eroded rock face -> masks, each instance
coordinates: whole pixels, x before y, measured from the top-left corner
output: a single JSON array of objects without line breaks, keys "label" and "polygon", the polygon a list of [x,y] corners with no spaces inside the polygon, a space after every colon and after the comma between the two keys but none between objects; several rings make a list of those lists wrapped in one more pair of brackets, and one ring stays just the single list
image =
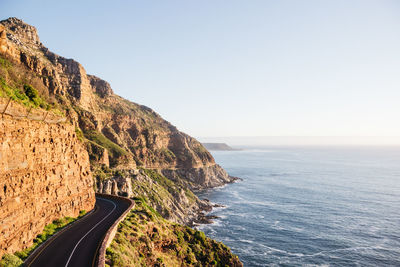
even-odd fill
[{"label": "eroded rock face", "polygon": [[[197,183],[191,188],[203,188],[217,186],[230,181],[225,171],[215,164],[213,157],[197,140],[181,132],[151,109],[145,106],[136,104],[115,95],[107,82],[95,76],[87,75],[82,66],[76,61],[58,56],[50,51],[40,43],[36,29],[15,18],[11,18],[0,22],[7,33],[6,43],[20,52],[19,62],[41,77],[45,86],[49,89],[49,94],[56,96],[62,106],[67,106],[70,119],[73,124],[79,126],[85,134],[95,132],[98,136],[86,135],[86,137],[108,150],[109,162],[111,168],[127,169],[141,167],[152,169],[166,170],[165,175],[170,178],[179,177],[191,183]],[[104,158],[96,154],[91,155],[91,159],[100,164],[108,164]],[[118,147],[111,147],[104,143],[99,142],[100,138],[107,139]],[[101,150],[89,145],[89,152],[97,153]],[[106,155],[102,151],[100,155]]]},{"label": "eroded rock face", "polygon": [[23,64],[31,70],[42,77],[42,81],[49,89],[49,93],[55,95],[61,95],[78,104],[84,109],[96,109],[96,104],[93,98],[92,87],[85,70],[80,64],[72,59],[68,59],[51,52],[40,42],[36,28],[23,22],[22,20],[15,18],[10,18],[0,22],[0,51],[15,61]]},{"label": "eroded rock face", "polygon": [[[80,129],[86,139],[86,149],[89,153],[93,171],[99,170],[102,165],[108,166],[113,170],[131,170],[140,167],[147,169],[156,169],[177,184],[186,186],[185,189],[200,189],[222,185],[233,180],[223,169],[216,164],[211,154],[195,139],[180,131],[148,107],[131,102],[114,94],[109,84],[97,77],[87,74],[83,67],[76,61],[62,57],[48,50],[40,41],[35,28],[24,23],[20,20],[11,18],[0,22],[0,44],[2,54],[12,59],[14,63],[39,80],[40,86],[44,88],[48,97],[54,99],[67,116],[70,123]],[[158,189],[166,194],[155,196],[154,205],[160,209],[166,217],[181,222],[187,221],[186,217],[191,217],[204,204],[193,195],[189,206],[186,202],[187,196],[178,190],[174,190],[169,196],[163,188]],[[136,176],[130,180],[135,186],[129,187],[129,180],[122,178],[114,178],[108,181],[103,181],[96,189],[102,192],[131,196],[148,195],[152,194],[148,177],[141,180],[140,176]],[[169,199],[166,203],[162,203],[161,196]],[[162,209],[162,205],[169,206],[168,211]],[[146,184],[145,190],[141,186],[142,182]]]},{"label": "eroded rock face", "polygon": [[89,80],[94,92],[96,92],[99,96],[103,98],[105,97],[113,94],[113,92],[109,83],[93,75],[88,75]]},{"label": "eroded rock face", "polygon": [[[34,46],[38,46],[41,45],[40,40],[35,27],[25,23],[21,20],[17,18],[13,17],[9,18],[9,19],[2,21],[2,23],[9,31],[9,38],[18,44],[22,44]],[[12,38],[16,36],[20,37],[18,38]]]},{"label": "eroded rock face", "polygon": [[44,226],[59,218],[67,216],[76,217],[81,209],[88,211],[93,208],[95,201],[93,186],[93,180],[90,170],[88,155],[84,146],[75,135],[74,126],[67,124],[50,124],[29,120],[15,120],[5,115],[0,121],[0,254],[12,253],[30,246],[34,238],[43,230]]}]

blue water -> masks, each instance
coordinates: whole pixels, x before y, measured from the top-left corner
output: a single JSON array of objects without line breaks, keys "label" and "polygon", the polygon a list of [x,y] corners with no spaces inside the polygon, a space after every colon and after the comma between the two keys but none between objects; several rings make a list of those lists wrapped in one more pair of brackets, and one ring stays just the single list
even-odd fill
[{"label": "blue water", "polygon": [[347,147],[336,148],[308,147],[280,148],[249,148],[243,151],[219,152],[212,153],[218,163],[227,170],[230,175],[240,177],[244,181],[199,193],[200,198],[207,198],[213,202],[224,204],[226,208],[218,208],[210,213],[221,217],[213,224],[200,226],[201,230],[211,237],[223,242],[232,248],[246,266],[400,266],[400,147],[389,148]]}]

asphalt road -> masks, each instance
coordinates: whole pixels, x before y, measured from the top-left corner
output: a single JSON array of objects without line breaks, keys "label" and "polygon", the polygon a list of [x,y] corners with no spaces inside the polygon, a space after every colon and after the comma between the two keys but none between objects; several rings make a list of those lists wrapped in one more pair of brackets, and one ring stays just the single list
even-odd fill
[{"label": "asphalt road", "polygon": [[25,263],[26,266],[37,267],[86,267],[95,266],[96,259],[100,245],[107,231],[112,225],[129,207],[129,203],[121,200],[108,198],[103,197],[96,197],[96,203],[94,211],[73,224],[70,228],[60,234],[47,242],[30,257],[31,261]]}]

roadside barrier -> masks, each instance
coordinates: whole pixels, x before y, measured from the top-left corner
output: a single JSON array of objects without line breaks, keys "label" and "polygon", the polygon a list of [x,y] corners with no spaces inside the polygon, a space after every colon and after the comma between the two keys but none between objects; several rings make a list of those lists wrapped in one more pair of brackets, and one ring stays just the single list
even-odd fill
[{"label": "roadside barrier", "polygon": [[101,267],[105,267],[105,260],[106,250],[107,248],[111,243],[117,231],[119,223],[123,221],[126,217],[127,215],[134,206],[134,201],[128,198],[114,195],[103,194],[101,193],[96,193],[96,196],[100,197],[117,199],[125,201],[131,204],[130,205],[129,207],[110,228],[105,235],[99,250],[99,252],[96,263],[96,266]]},{"label": "roadside barrier", "polygon": [[28,119],[50,123],[59,123],[66,122],[67,118],[57,115],[52,112],[41,109],[32,108],[32,107],[28,108],[14,101],[10,98],[4,98],[0,97],[0,114],[3,116],[8,115],[16,119]]}]

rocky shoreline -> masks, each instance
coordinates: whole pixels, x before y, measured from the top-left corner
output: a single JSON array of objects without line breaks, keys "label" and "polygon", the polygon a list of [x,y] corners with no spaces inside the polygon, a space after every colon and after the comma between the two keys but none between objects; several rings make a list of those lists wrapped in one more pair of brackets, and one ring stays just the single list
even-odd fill
[{"label": "rocky shoreline", "polygon": [[[220,218],[219,216],[213,215],[208,215],[213,209],[214,208],[224,208],[227,206],[217,203],[213,203],[208,199],[202,199],[200,200],[208,204],[207,206],[201,208],[197,213],[197,218],[189,222],[188,226],[192,227],[196,227],[201,225],[202,224],[210,224],[214,223],[214,220]],[[231,182],[225,184],[224,187],[226,184],[230,184],[244,180],[238,177],[228,176],[231,178]],[[213,189],[214,188],[207,188],[209,189],[199,190],[197,192]]]}]

